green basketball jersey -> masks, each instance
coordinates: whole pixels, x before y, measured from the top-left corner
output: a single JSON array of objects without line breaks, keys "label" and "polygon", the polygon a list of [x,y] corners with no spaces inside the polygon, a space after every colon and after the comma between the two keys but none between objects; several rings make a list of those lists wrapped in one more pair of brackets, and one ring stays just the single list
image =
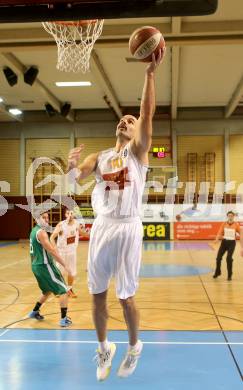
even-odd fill
[{"label": "green basketball jersey", "polygon": [[38,240],[37,236],[38,231],[42,230],[42,228],[38,225],[36,225],[32,230],[30,234],[30,253],[32,264],[33,265],[40,265],[53,263],[53,259],[51,255],[46,251]]}]

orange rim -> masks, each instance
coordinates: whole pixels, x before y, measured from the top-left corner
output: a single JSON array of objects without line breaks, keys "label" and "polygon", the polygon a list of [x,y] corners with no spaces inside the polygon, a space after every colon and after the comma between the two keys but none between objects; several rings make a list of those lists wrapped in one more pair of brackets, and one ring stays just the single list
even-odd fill
[{"label": "orange rim", "polygon": [[74,26],[72,25],[79,26],[85,26],[89,24],[94,24],[96,23],[98,19],[93,19],[95,20],[87,20],[71,21],[52,21],[48,23],[63,25],[64,26]]}]

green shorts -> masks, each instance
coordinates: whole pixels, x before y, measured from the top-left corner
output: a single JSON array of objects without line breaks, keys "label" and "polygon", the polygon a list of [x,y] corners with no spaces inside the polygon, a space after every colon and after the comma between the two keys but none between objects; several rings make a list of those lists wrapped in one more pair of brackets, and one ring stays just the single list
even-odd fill
[{"label": "green shorts", "polygon": [[61,273],[58,269],[54,263],[47,263],[49,264],[37,265],[32,265],[32,270],[37,280],[39,286],[43,294],[50,292],[51,292],[56,295],[61,295],[66,293],[68,289],[66,284]]}]

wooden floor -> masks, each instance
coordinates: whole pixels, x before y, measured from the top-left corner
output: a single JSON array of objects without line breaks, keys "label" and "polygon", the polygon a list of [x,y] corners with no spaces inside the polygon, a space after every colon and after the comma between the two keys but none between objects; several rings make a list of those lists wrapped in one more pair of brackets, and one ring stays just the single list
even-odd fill
[{"label": "wooden floor", "polygon": [[[212,277],[212,272],[204,274],[195,275],[141,278],[140,285],[137,295],[137,302],[141,315],[140,329],[146,330],[243,330],[243,259],[239,254],[239,244],[237,244],[234,260],[234,273],[232,282],[226,281],[226,265],[224,260],[222,270],[222,276],[215,281]],[[28,241],[0,247],[0,328],[6,327],[15,328],[40,328],[54,329],[58,328],[59,312],[58,299],[52,296],[43,308],[41,313],[45,315],[45,321],[39,322],[27,318],[27,314],[32,309],[40,294],[38,287],[30,269],[29,248]],[[214,268],[216,252],[209,247],[205,249],[198,249],[191,246],[177,250],[171,249],[163,249],[163,245],[158,245],[147,245],[143,255],[143,264],[169,264],[179,268],[183,265],[206,267]],[[91,317],[91,301],[86,282],[86,264],[88,243],[81,242],[78,249],[78,276],[75,289],[78,293],[78,298],[70,300],[70,307],[69,314],[73,321],[72,329],[93,329]],[[114,293],[114,285],[112,282],[109,295],[109,329],[125,329],[121,310]]]}]

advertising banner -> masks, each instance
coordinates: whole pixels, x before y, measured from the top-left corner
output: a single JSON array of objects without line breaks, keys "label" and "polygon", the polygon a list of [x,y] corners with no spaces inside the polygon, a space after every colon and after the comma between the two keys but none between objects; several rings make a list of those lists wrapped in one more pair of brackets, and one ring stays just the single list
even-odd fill
[{"label": "advertising banner", "polygon": [[79,207],[79,210],[81,214],[82,218],[84,218],[93,219],[94,217],[94,212],[92,207],[91,206],[89,207]]},{"label": "advertising banner", "polygon": [[[170,240],[170,224],[168,223],[156,223],[150,222],[152,223],[143,223],[144,233],[144,240]],[[85,224],[85,228],[79,238],[80,241],[89,241],[90,236],[90,232],[92,225],[91,223],[87,223],[89,224]]]},{"label": "advertising banner", "polygon": [[143,238],[145,240],[170,240],[170,223],[165,223],[147,222],[143,222],[144,235]]},{"label": "advertising banner", "polygon": [[222,223],[223,222],[178,222],[174,223],[174,239],[177,240],[204,240],[202,239],[210,240],[214,240]]},{"label": "advertising banner", "polygon": [[237,208],[235,204],[199,204],[195,205],[191,204],[167,204],[142,204],[142,211],[141,215],[143,222],[187,222],[215,222],[222,221],[226,220],[226,215],[228,211],[234,211],[236,215],[236,221],[243,221],[243,204]]},{"label": "advertising banner", "polygon": [[90,232],[92,225],[91,223],[87,223],[86,225],[85,223],[85,227],[86,228],[82,229],[82,233],[80,234],[79,239],[81,241],[89,241],[90,237]]}]

